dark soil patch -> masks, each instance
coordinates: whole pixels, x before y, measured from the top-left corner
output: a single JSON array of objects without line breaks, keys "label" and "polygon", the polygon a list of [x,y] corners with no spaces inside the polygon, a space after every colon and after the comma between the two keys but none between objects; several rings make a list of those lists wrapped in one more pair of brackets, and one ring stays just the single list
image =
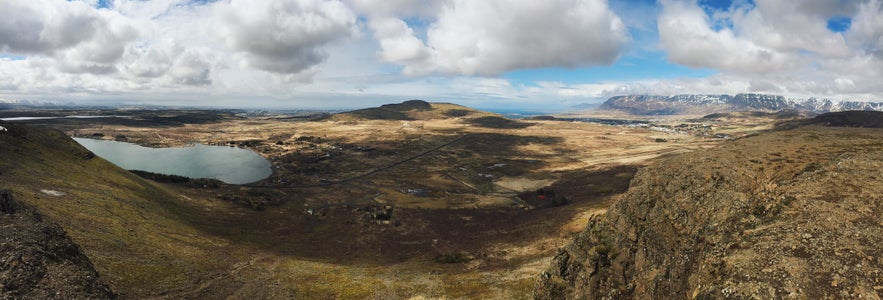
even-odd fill
[{"label": "dark soil patch", "polygon": [[816,124],[834,127],[853,127],[876,128],[883,128],[883,112],[873,111],[847,111],[843,112],[826,113],[818,116],[805,122],[807,124]]},{"label": "dark soil patch", "polygon": [[468,122],[473,125],[486,128],[503,129],[520,129],[529,127],[535,125],[532,123],[528,123],[516,121],[509,119],[501,117],[495,116],[488,116],[484,117],[481,117],[469,120]]}]

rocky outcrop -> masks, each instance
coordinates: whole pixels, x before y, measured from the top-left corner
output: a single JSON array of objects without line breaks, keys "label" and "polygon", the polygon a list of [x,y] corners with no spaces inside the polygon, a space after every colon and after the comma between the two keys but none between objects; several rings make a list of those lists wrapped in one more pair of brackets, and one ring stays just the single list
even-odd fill
[{"label": "rocky outcrop", "polygon": [[0,299],[112,299],[116,296],[105,283],[101,282],[98,275],[90,261],[71,240],[62,228],[43,219],[41,215],[32,208],[14,200],[9,190],[0,190],[0,255]]},{"label": "rocky outcrop", "polygon": [[611,97],[601,105],[599,109],[624,111],[635,115],[666,115],[689,114],[704,114],[739,111],[766,111],[797,110],[821,113],[856,110],[883,111],[883,103],[858,101],[836,101],[828,99],[810,98],[805,99],[791,98],[786,98],[782,96],[750,93],[732,95],[680,95],[670,96],[648,95],[631,95]]},{"label": "rocky outcrop", "polygon": [[541,274],[534,292],[536,299],[687,299],[777,299],[781,298],[812,299],[848,298],[877,299],[883,296],[883,239],[883,177],[883,130],[811,126],[764,134],[727,143],[716,149],[679,155],[640,170],[627,193],[609,209],[606,215],[593,218],[587,228],[575,237],[572,243],[559,251],[548,269]]}]

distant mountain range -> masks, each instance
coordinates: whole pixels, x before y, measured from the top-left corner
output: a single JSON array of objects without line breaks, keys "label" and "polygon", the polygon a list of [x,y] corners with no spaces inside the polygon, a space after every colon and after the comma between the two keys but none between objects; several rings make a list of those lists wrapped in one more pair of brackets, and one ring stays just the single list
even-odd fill
[{"label": "distant mountain range", "polygon": [[669,96],[647,95],[632,95],[611,97],[598,108],[604,110],[617,110],[639,115],[666,115],[689,114],[701,114],[740,111],[765,111],[798,110],[820,113],[856,110],[883,111],[883,103],[860,101],[838,101],[820,98],[786,98],[782,96],[750,93],[730,95],[709,95],[693,94]]}]

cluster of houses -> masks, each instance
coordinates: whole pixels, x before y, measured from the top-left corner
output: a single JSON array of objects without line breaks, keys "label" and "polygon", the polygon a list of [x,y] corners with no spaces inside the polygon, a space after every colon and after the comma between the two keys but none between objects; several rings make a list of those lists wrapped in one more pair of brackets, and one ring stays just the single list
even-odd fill
[{"label": "cluster of houses", "polygon": [[656,132],[660,132],[670,134],[675,134],[688,135],[702,137],[727,139],[732,137],[728,134],[714,133],[712,125],[697,123],[683,123],[675,126],[650,123],[645,121],[630,121],[624,120],[620,122],[608,122],[598,121],[595,119],[577,119],[580,121],[603,124],[606,125],[619,126],[627,128],[638,128],[650,130]]}]

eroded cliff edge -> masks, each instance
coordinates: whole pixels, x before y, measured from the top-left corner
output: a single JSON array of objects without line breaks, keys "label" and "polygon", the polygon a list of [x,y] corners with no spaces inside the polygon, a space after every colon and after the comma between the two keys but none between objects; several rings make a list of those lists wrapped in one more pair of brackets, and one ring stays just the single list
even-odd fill
[{"label": "eroded cliff edge", "polygon": [[847,298],[878,299],[883,296],[883,194],[883,129],[804,126],[790,130],[768,133],[727,143],[715,149],[676,156],[641,170],[632,182],[630,190],[603,215],[591,219],[589,226],[555,256],[548,270],[541,274],[534,292],[536,299],[597,299],[601,298],[670,299],[697,298],[769,299],[782,298],[810,299]]}]

